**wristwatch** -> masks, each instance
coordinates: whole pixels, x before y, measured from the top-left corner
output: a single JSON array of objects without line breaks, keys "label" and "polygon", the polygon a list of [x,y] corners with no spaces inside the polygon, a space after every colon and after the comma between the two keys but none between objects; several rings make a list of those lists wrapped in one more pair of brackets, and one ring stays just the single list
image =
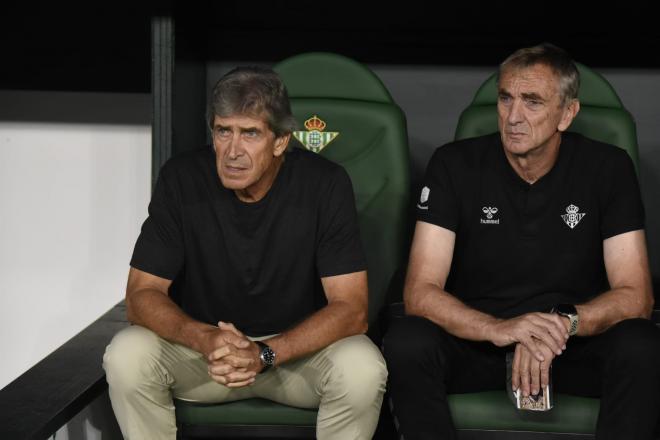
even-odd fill
[{"label": "wristwatch", "polygon": [[557,314],[568,318],[570,323],[569,336],[577,334],[579,323],[579,316],[576,307],[572,304],[558,304],[553,308],[553,312]]},{"label": "wristwatch", "polygon": [[255,341],[260,348],[260,359],[263,366],[261,373],[266,371],[274,365],[276,356],[275,352],[268,345],[263,342],[259,341]]}]

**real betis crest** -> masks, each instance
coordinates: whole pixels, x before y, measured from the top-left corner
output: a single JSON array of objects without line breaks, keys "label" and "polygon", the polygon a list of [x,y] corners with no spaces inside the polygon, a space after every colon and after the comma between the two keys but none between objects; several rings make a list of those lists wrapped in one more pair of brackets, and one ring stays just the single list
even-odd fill
[{"label": "real betis crest", "polygon": [[294,137],[309,150],[313,152],[318,153],[338,136],[340,132],[323,132],[327,124],[316,115],[314,115],[305,121],[304,125],[307,131],[297,131],[293,132]]},{"label": "real betis crest", "polygon": [[571,203],[566,209],[567,214],[560,215],[564,221],[571,229],[575,228],[575,227],[586,214],[587,213],[579,213],[579,208]]}]

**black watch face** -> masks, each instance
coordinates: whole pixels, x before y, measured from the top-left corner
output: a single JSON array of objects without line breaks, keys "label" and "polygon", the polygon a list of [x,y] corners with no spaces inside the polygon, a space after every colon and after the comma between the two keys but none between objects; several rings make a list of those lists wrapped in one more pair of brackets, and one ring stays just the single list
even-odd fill
[{"label": "black watch face", "polygon": [[270,347],[266,346],[262,347],[261,357],[264,364],[265,365],[272,366],[274,363],[275,359],[275,355],[273,351]]},{"label": "black watch face", "polygon": [[577,311],[574,305],[570,304],[558,304],[557,309],[558,313],[564,315],[576,315]]}]

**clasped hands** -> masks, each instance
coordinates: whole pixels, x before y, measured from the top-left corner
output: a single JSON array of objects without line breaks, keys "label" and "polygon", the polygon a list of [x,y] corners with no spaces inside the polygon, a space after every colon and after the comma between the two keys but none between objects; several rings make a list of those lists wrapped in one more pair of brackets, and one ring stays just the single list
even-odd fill
[{"label": "clasped hands", "polygon": [[216,382],[231,388],[237,388],[250,385],[254,382],[256,376],[263,368],[260,358],[260,350],[257,344],[249,339],[232,324],[220,321],[216,329],[209,330],[203,338],[202,352],[208,364],[208,372],[211,378]]},{"label": "clasped hands", "polygon": [[556,314],[546,313],[529,313],[511,319],[498,321],[491,327],[492,335],[491,340],[495,345],[503,347],[515,343],[515,351],[512,366],[512,387],[514,391],[520,389],[523,396],[536,395],[550,383],[550,367],[554,358],[562,353],[566,348],[566,343],[569,337],[567,319]]}]

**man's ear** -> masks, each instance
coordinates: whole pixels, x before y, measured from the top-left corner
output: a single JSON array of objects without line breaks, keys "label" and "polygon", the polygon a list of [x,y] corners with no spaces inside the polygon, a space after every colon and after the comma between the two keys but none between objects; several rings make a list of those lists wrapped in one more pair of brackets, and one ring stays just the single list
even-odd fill
[{"label": "man's ear", "polygon": [[558,130],[562,132],[568,129],[574,119],[578,113],[580,109],[580,103],[578,99],[573,99],[564,109],[558,128]]},{"label": "man's ear", "polygon": [[285,152],[287,147],[290,140],[291,135],[290,133],[285,135],[275,138],[275,142],[273,154],[276,158],[280,156]]}]

